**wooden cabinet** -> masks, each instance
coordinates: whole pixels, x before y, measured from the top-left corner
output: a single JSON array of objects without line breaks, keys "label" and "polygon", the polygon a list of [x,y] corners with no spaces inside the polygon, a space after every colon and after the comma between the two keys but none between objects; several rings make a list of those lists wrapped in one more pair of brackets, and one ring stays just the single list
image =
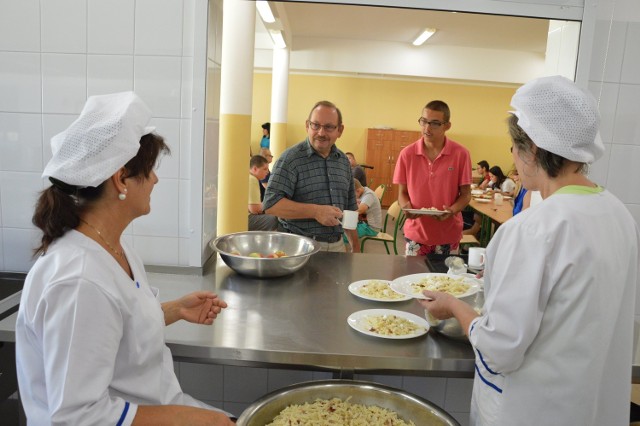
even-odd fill
[{"label": "wooden cabinet", "polygon": [[403,148],[421,138],[421,132],[417,131],[411,131],[387,129],[368,129],[367,138],[366,161],[367,165],[373,166],[373,169],[367,170],[367,176],[370,188],[374,189],[381,184],[385,184],[387,188],[382,201],[382,206],[386,208],[396,201],[398,196],[397,188],[393,183],[393,175],[398,155]]}]

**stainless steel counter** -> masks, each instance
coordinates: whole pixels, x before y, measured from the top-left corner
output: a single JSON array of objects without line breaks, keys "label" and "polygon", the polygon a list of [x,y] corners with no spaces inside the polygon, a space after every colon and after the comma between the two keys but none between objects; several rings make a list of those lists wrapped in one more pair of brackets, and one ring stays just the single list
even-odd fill
[{"label": "stainless steel counter", "polygon": [[[204,289],[216,292],[230,305],[211,326],[199,326],[181,321],[166,328],[166,340],[177,360],[232,365],[324,370],[348,377],[355,372],[452,377],[473,377],[473,353],[468,343],[452,340],[431,330],[426,336],[405,340],[391,340],[367,336],[350,328],[346,321],[350,314],[359,310],[374,308],[398,309],[423,316],[423,310],[416,301],[386,303],[367,301],[354,296],[346,289],[351,282],[364,279],[391,279],[404,275],[428,271],[424,258],[370,254],[317,253],[305,267],[293,275],[282,278],[260,280],[241,276],[232,271],[219,259],[212,271],[204,276],[149,273],[150,284],[159,288],[161,300],[171,300],[191,291]],[[15,314],[0,322],[0,341],[14,341]],[[640,351],[636,326],[633,377],[635,382],[640,381]]]}]

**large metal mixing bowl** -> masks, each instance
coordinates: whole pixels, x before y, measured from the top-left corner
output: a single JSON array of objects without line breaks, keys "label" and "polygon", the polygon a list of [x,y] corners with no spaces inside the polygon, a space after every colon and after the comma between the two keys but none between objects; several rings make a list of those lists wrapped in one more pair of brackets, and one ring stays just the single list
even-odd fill
[{"label": "large metal mixing bowl", "polygon": [[[246,231],[219,236],[211,243],[211,247],[218,252],[225,263],[232,269],[241,274],[259,278],[279,277],[294,273],[305,265],[311,255],[319,251],[319,246],[311,239],[293,234],[277,232],[261,231]],[[267,256],[277,251],[285,252],[286,257],[275,258],[259,257],[249,257],[250,253],[257,253]]]},{"label": "large metal mixing bowl", "polygon": [[338,398],[345,400],[350,397],[349,402],[367,405],[374,405],[394,411],[406,422],[413,421],[415,425],[423,426],[460,425],[455,419],[435,404],[407,392],[380,384],[361,381],[339,380],[324,380],[296,384],[267,394],[249,406],[242,414],[237,422],[237,426],[263,426],[269,423],[284,409],[288,406],[294,404],[313,403],[317,398],[324,399]]},{"label": "large metal mixing bowl", "polygon": [[[453,317],[445,320],[438,320],[431,316],[428,311],[425,310],[425,316],[431,328],[442,334],[455,339],[464,340],[468,340],[465,332],[460,325],[457,319]],[[477,293],[460,299],[472,306],[479,314],[484,307],[484,291],[478,291]]]}]

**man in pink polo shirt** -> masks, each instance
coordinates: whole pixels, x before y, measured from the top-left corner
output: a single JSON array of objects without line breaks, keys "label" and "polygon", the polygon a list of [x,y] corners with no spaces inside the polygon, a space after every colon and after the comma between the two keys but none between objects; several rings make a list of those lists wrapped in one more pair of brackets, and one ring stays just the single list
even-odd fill
[{"label": "man in pink polo shirt", "polygon": [[451,127],[449,106],[444,102],[436,100],[428,103],[424,108],[418,122],[422,128],[423,137],[403,149],[398,158],[395,168],[393,182],[399,185],[398,202],[403,209],[435,208],[447,212],[439,216],[406,214],[407,220],[404,226],[404,231],[406,242],[406,255],[425,255],[430,253],[449,254],[450,251],[457,250],[462,236],[463,223],[461,212],[471,199],[470,186],[472,181],[470,153],[466,148],[444,135]]}]

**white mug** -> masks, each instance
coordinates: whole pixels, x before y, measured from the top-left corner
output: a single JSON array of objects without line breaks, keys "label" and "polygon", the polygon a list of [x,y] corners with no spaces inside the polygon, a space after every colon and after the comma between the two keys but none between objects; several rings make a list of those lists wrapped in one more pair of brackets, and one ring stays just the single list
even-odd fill
[{"label": "white mug", "polygon": [[503,204],[503,195],[500,193],[495,193],[494,196],[494,205],[497,206],[502,206]]},{"label": "white mug", "polygon": [[357,211],[353,211],[345,210],[346,211],[342,211],[343,215],[341,223],[343,228],[345,229],[354,230],[357,228],[358,220],[358,213]]},{"label": "white mug", "polygon": [[483,269],[485,262],[485,253],[486,249],[481,247],[470,247],[468,253],[468,264],[470,268],[475,269]]}]

